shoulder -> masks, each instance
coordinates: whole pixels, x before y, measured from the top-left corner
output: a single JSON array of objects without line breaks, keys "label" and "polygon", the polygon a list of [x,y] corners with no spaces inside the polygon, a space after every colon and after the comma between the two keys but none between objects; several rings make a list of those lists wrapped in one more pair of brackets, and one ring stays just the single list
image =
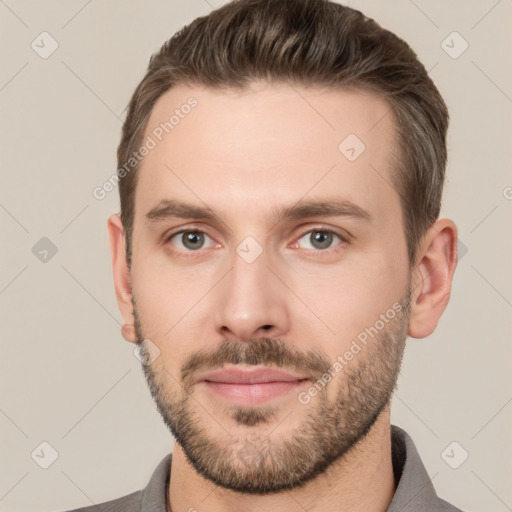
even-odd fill
[{"label": "shoulder", "polygon": [[149,510],[153,512],[165,512],[166,508],[166,498],[168,486],[170,479],[170,473],[172,456],[172,452],[164,457],[153,472],[145,488],[119,498],[105,502],[91,505],[66,511],[64,512],[139,512]]},{"label": "shoulder", "polygon": [[141,502],[143,491],[140,490],[130,494],[110,501],[89,506],[75,509],[63,512],[139,512],[141,508]]}]

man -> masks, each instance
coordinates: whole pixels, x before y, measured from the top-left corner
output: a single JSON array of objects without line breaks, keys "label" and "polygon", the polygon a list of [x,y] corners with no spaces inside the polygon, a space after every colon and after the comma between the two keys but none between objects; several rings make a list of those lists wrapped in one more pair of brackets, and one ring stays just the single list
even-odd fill
[{"label": "man", "polygon": [[229,3],[183,28],[152,57],[147,73],[131,99],[118,151],[118,168],[121,214],[109,217],[108,226],[117,300],[124,319],[123,337],[139,346],[143,369],[156,405],[177,443],[162,461],[145,489],[100,505],[102,511],[324,511],[406,512],[459,510],[438,498],[411,438],[401,428],[390,425],[390,402],[399,373],[406,337],[424,338],[433,332],[447,304],[457,260],[455,223],[439,217],[446,161],[447,109],[438,91],[408,45],[356,10],[323,0],[242,0]]}]

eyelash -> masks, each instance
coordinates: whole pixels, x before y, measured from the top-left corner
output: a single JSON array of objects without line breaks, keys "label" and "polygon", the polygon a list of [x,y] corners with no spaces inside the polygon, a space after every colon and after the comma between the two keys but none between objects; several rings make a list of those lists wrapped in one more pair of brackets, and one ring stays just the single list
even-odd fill
[{"label": "eyelash", "polygon": [[[347,238],[336,231],[333,230],[324,226],[318,226],[309,229],[301,234],[297,239],[298,240],[302,239],[306,235],[310,233],[317,232],[334,235],[340,239],[340,243],[327,249],[306,249],[310,254],[315,256],[321,253],[325,254],[333,252],[339,252],[348,242]],[[209,235],[201,229],[192,226],[173,233],[166,237],[163,243],[168,244],[174,238],[185,233],[195,233]],[[199,252],[199,249],[195,251],[184,251],[188,255],[184,257],[192,257],[194,253]]]}]

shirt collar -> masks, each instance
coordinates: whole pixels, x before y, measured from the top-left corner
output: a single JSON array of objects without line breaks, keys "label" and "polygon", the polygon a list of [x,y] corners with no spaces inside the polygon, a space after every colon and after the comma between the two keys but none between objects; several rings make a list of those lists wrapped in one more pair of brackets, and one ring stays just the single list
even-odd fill
[{"label": "shirt collar", "polygon": [[427,472],[414,443],[409,435],[404,430],[397,426],[391,424],[392,458],[395,479],[398,483],[394,496],[386,512],[405,512],[409,511],[420,512],[433,510],[433,508],[440,501],[433,486],[432,481]]}]

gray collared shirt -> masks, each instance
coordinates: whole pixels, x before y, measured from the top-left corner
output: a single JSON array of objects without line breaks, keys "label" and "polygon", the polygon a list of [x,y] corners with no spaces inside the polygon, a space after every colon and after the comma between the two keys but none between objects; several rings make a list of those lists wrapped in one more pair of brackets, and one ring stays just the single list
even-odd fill
[{"label": "gray collared shirt", "polygon": [[[398,485],[393,498],[386,512],[462,512],[461,510],[451,505],[437,496],[436,492],[414,444],[409,435],[399,427],[391,425],[393,468]],[[153,473],[146,488],[120,498],[97,505],[76,509],[68,512],[167,512],[167,497],[172,455],[170,452],[159,464]]]}]

